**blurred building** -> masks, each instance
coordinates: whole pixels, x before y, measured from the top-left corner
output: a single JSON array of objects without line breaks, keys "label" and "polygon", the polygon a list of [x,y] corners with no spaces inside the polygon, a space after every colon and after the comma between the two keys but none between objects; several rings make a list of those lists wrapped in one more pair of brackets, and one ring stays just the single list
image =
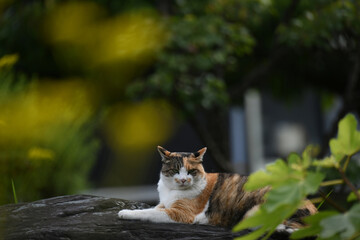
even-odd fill
[{"label": "blurred building", "polygon": [[328,113],[323,114],[321,108],[321,103],[319,97],[314,93],[310,91],[287,103],[278,101],[273,97],[266,93],[260,93],[254,90],[251,90],[246,93],[244,107],[233,107],[230,113],[231,133],[231,139],[232,161],[235,165],[238,172],[245,174],[249,174],[263,167],[267,164],[279,158],[284,158],[292,152],[301,153],[308,144],[320,145],[323,140],[324,126],[328,126],[333,119],[333,112],[337,111],[338,105],[334,106]]}]

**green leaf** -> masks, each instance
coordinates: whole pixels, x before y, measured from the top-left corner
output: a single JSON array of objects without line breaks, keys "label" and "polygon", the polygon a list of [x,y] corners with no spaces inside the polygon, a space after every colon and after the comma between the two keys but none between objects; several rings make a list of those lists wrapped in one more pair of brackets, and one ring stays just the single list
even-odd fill
[{"label": "green leaf", "polygon": [[349,239],[360,234],[360,204],[355,204],[349,211],[345,213],[332,216],[324,219],[319,223],[323,230],[320,234],[320,237],[324,238],[328,238],[340,234],[342,239]]},{"label": "green leaf", "polygon": [[[357,200],[357,197],[354,192],[352,192],[348,195],[347,200],[349,202]],[[359,195],[360,194],[360,190],[358,190]]]},{"label": "green leaf", "polygon": [[309,194],[314,194],[317,190],[325,176],[324,174],[315,172],[308,172],[305,179],[301,180],[291,179],[285,182],[284,181],[284,185],[278,186],[269,191],[266,196],[266,201],[264,207],[270,212],[282,205],[292,204],[293,205],[300,205],[305,197]]},{"label": "green leaf", "polygon": [[248,180],[245,185],[244,188],[249,191],[254,190],[267,186],[272,182],[274,181],[270,175],[264,171],[262,170],[260,170],[254,173],[249,176]]},{"label": "green leaf", "polygon": [[271,212],[282,205],[288,205],[286,204],[293,205],[299,205],[302,201],[303,197],[301,186],[296,182],[292,182],[294,183],[289,183],[286,185],[281,186],[271,190],[267,195],[266,197],[266,201],[264,205],[267,211]]},{"label": "green leaf", "polygon": [[12,187],[13,195],[14,199],[14,203],[17,204],[18,203],[16,191],[15,186],[13,179],[11,179]]},{"label": "green leaf", "polygon": [[295,153],[291,153],[287,158],[289,166],[296,165],[300,165],[302,161],[300,156],[299,155]]},{"label": "green leaf", "polygon": [[289,169],[287,165],[282,159],[278,159],[272,164],[270,164],[266,166],[266,170],[270,173],[274,174],[279,174],[288,173],[289,171]]},{"label": "green leaf", "polygon": [[312,164],[313,160],[313,158],[317,155],[319,151],[319,147],[311,145],[308,145],[304,151],[303,150],[302,156],[299,156],[299,155],[295,153],[291,153],[288,157],[287,160],[290,167],[294,170],[303,171],[307,169]]},{"label": "green leaf", "polygon": [[338,158],[333,155],[330,156],[325,158],[321,160],[315,160],[313,163],[314,166],[316,166],[328,168],[334,168],[338,169],[340,166],[339,162],[340,162],[342,158]]},{"label": "green leaf", "polygon": [[235,232],[250,228],[258,228],[254,232],[235,239],[240,240],[252,240],[259,239],[259,237],[266,233],[274,231],[278,225],[282,223],[284,219],[290,216],[296,211],[297,207],[292,205],[283,205],[271,212],[267,211],[265,208],[261,207],[258,212],[257,212],[252,216],[243,220],[237,225],[233,229],[234,233]]},{"label": "green leaf", "polygon": [[319,150],[319,147],[312,145],[308,145],[305,149],[302,154],[302,165],[303,169],[307,169],[311,164],[314,157],[318,154]]},{"label": "green leaf", "polygon": [[289,176],[289,174],[291,170],[283,160],[280,159],[268,165],[267,164],[266,171],[262,170],[256,172],[250,175],[248,181],[245,185],[245,189],[251,191],[251,190],[255,190],[266,186],[276,186],[276,185],[284,183]]},{"label": "green leaf", "polygon": [[359,151],[360,149],[360,133],[357,129],[357,122],[355,117],[351,114],[347,114],[339,123],[338,135],[336,139],[335,138],[330,140],[330,147],[332,154],[347,155],[352,155]]},{"label": "green leaf", "polygon": [[305,237],[314,236],[318,235],[322,230],[322,227],[320,226],[320,222],[324,219],[328,218],[337,214],[337,212],[333,211],[324,211],[318,213],[314,215],[309,216],[305,218],[304,217],[304,222],[308,224],[308,227],[306,227],[294,232],[291,236],[292,239],[301,239]]},{"label": "green leaf", "polygon": [[323,173],[317,172],[308,172],[308,173],[306,176],[304,182],[303,180],[303,185],[304,195],[312,194],[316,193],[325,176]]}]

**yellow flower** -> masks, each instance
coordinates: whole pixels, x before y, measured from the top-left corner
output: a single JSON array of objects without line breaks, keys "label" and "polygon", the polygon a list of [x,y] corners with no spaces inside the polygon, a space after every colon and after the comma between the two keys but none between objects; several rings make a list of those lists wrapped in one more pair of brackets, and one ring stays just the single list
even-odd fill
[{"label": "yellow flower", "polygon": [[35,159],[52,160],[53,160],[55,155],[53,151],[49,149],[47,149],[36,147],[32,147],[34,148],[29,149],[28,154],[28,158],[33,160]]},{"label": "yellow flower", "polygon": [[95,68],[106,69],[111,72],[112,66],[122,64],[126,67],[120,69],[116,66],[116,72],[121,71],[120,76],[132,76],[134,69],[137,71],[153,61],[159,52],[164,46],[169,38],[167,29],[161,18],[156,13],[149,10],[138,10],[112,17],[106,17],[105,10],[96,4],[84,1],[68,2],[60,4],[46,17],[45,24],[45,36],[48,42],[52,44],[57,50],[66,65],[69,61],[73,61],[74,55],[62,50],[63,46],[72,46],[79,56],[76,63],[88,70]]},{"label": "yellow flower", "polygon": [[92,91],[88,89],[86,83],[81,80],[72,79],[56,82],[47,82],[43,81],[35,86],[35,84],[27,91],[25,91],[11,97],[5,101],[0,103],[0,145],[6,146],[10,146],[16,143],[22,143],[38,141],[42,142],[49,141],[49,137],[56,133],[64,126],[79,126],[88,120],[93,114],[95,101]]},{"label": "yellow flower", "polygon": [[173,121],[172,117],[173,113],[171,107],[163,101],[146,101],[141,103],[128,105],[124,104],[120,104],[112,108],[109,113],[105,122],[105,128],[110,145],[116,150],[123,152],[144,149],[151,147],[164,141],[170,137],[173,131]]},{"label": "yellow flower", "polygon": [[17,62],[19,57],[18,56],[17,54],[13,54],[9,55],[4,55],[4,56],[0,58],[0,69],[4,67],[8,67],[13,65]]}]

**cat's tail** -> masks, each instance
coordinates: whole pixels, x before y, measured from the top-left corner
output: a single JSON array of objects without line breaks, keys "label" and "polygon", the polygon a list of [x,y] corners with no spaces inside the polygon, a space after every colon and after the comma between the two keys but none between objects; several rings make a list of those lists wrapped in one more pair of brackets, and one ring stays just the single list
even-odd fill
[{"label": "cat's tail", "polygon": [[[296,231],[306,226],[306,225],[303,220],[303,218],[310,215],[307,209],[299,209],[295,214],[281,224],[277,226],[275,232],[271,235],[271,239],[282,240],[290,240],[291,238],[291,234]],[[315,236],[311,237],[304,238],[301,240],[314,240],[318,237]]]},{"label": "cat's tail", "polygon": [[305,222],[303,220],[304,217],[312,215],[318,212],[315,206],[308,200],[306,200],[303,206],[296,211],[291,217],[286,220],[276,228],[276,232],[286,232],[290,234],[293,232],[306,226]]}]

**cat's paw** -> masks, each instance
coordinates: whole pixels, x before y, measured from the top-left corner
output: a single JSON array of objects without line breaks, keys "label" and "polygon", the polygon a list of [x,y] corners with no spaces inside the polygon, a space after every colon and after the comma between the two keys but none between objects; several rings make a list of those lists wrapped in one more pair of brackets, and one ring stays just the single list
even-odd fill
[{"label": "cat's paw", "polygon": [[298,229],[290,227],[291,226],[287,226],[283,224],[279,224],[276,229],[276,232],[283,233],[285,232],[289,234],[293,233],[293,232],[298,230]]},{"label": "cat's paw", "polygon": [[122,210],[118,212],[118,217],[121,219],[136,219],[136,212],[134,210],[130,210],[126,209],[124,210]]}]

